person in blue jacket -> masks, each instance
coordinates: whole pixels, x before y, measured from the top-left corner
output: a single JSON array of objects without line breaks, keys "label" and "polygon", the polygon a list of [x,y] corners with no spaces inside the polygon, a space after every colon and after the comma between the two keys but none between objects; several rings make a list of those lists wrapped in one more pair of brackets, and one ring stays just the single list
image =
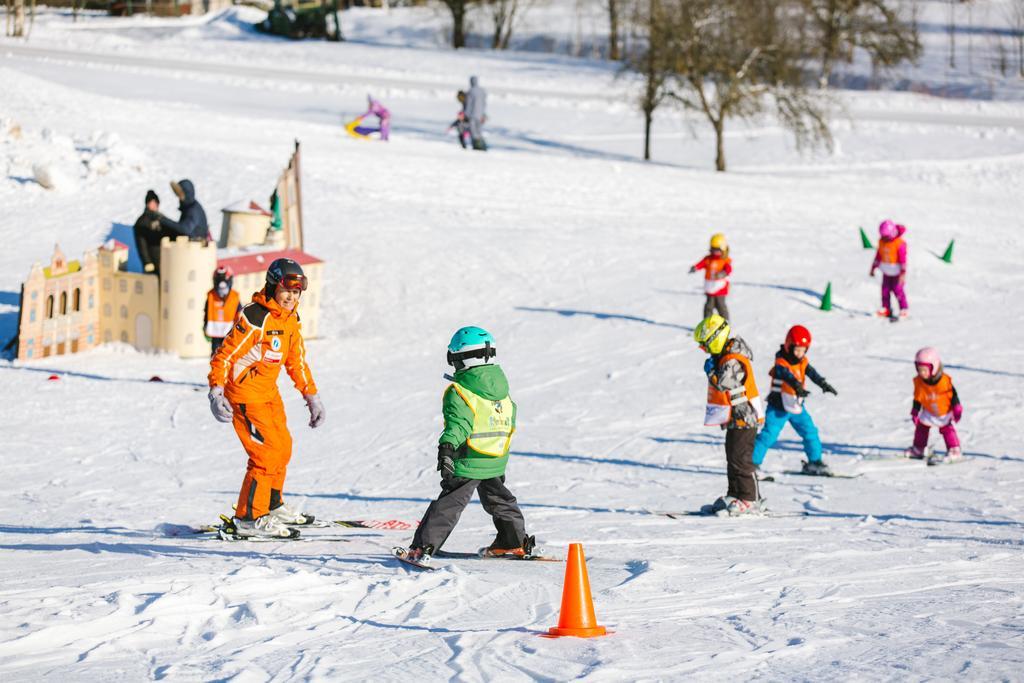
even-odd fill
[{"label": "person in blue jacket", "polygon": [[170,183],[172,189],[179,200],[180,218],[176,221],[161,215],[160,222],[162,227],[179,235],[186,236],[195,241],[211,240],[205,211],[196,198],[193,183],[187,179]]}]

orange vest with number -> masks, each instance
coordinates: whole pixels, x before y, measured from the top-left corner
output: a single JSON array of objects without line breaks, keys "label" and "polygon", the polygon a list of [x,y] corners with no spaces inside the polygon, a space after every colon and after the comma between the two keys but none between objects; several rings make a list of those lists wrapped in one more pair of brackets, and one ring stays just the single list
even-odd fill
[{"label": "orange vest with number", "polygon": [[225,338],[232,329],[240,307],[240,298],[236,291],[230,290],[228,296],[222,300],[213,290],[209,290],[206,305],[206,320],[205,335],[212,338]]},{"label": "orange vest with number", "polygon": [[914,379],[914,400],[921,405],[921,412],[920,417],[921,421],[933,426],[944,426],[950,422],[953,393],[953,384],[950,376],[944,373],[935,384],[928,384],[917,375]]},{"label": "orange vest with number", "polygon": [[718,278],[719,274],[724,272],[727,265],[731,264],[731,259],[725,256],[719,257],[715,257],[708,255],[705,261],[704,277],[705,281],[705,293],[711,295],[715,295],[720,293],[728,287],[728,281],[727,277]]},{"label": "orange vest with number", "polygon": [[[732,417],[732,408],[734,404],[728,391],[717,388],[709,379],[708,385],[705,421],[705,426],[715,426],[729,423]],[[751,363],[747,357],[739,354],[730,353],[721,357],[718,362],[719,367],[730,360],[738,360],[743,366],[745,371],[744,396],[752,405],[757,416],[757,424],[762,424],[764,420],[764,414]],[[736,426],[742,428],[751,426],[743,420],[736,420]]]}]

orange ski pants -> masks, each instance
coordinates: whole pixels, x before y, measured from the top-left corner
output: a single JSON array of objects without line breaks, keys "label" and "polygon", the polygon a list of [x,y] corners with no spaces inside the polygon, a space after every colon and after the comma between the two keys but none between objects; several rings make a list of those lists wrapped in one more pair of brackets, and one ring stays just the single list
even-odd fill
[{"label": "orange ski pants", "polygon": [[237,502],[235,516],[241,519],[257,519],[283,503],[282,490],[292,450],[292,438],[287,428],[285,410],[279,394],[269,402],[234,404],[233,426],[249,458],[245,475]]}]

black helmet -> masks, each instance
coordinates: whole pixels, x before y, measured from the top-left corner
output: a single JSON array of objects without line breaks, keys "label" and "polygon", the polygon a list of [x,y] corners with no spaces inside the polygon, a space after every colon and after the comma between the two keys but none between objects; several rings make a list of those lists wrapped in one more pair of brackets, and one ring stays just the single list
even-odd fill
[{"label": "black helmet", "polygon": [[295,288],[305,291],[309,284],[302,268],[296,261],[286,258],[279,258],[272,262],[266,274],[266,293],[268,297],[274,297],[277,285],[282,283],[289,289]]},{"label": "black helmet", "polygon": [[216,268],[213,274],[213,283],[215,287],[217,285],[221,282],[226,282],[229,288],[231,288],[233,284],[233,272],[231,268],[223,265]]}]

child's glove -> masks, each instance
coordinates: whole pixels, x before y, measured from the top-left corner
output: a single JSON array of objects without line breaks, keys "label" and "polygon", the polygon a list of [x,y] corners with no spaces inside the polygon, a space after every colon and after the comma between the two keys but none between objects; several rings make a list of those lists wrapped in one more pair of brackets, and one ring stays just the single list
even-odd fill
[{"label": "child's glove", "polygon": [[916,408],[911,411],[911,416],[913,424],[917,426],[921,424],[919,416],[919,412]]},{"label": "child's glove", "polygon": [[155,271],[155,267],[154,264],[150,263],[146,263],[144,266],[144,272],[147,273],[151,273]]},{"label": "child's glove", "polygon": [[691,274],[695,273],[696,272],[696,268],[695,266],[691,266],[689,269],[688,273]]},{"label": "child's glove", "polygon": [[873,278],[874,276],[875,278],[875,271],[876,271],[875,267],[872,267],[869,272],[869,276]]},{"label": "child's glove", "polygon": [[823,380],[821,386],[823,393],[830,393],[837,396],[838,392],[828,382]]},{"label": "child's glove", "polygon": [[454,448],[449,444],[443,443],[438,446],[438,456],[437,469],[441,474],[442,483],[447,483],[455,477],[454,468]]},{"label": "child's glove", "polygon": [[811,393],[803,387],[797,387],[793,390],[799,398],[802,399],[806,398]]},{"label": "child's glove", "polygon": [[963,414],[963,408],[962,404],[958,404],[953,407],[952,411],[953,415],[953,421],[958,423],[961,419]]},{"label": "child's glove", "polygon": [[710,357],[705,360],[703,368],[705,374],[710,378],[714,372],[715,368],[715,359]]},{"label": "child's glove", "polygon": [[310,415],[309,427],[316,428],[322,424],[325,419],[325,410],[321,400],[317,394],[304,395]]},{"label": "child's glove", "polygon": [[224,395],[223,387],[219,386],[215,386],[210,389],[208,396],[210,403],[211,412],[218,421],[224,423],[230,423],[233,418],[233,410],[230,404]]}]

